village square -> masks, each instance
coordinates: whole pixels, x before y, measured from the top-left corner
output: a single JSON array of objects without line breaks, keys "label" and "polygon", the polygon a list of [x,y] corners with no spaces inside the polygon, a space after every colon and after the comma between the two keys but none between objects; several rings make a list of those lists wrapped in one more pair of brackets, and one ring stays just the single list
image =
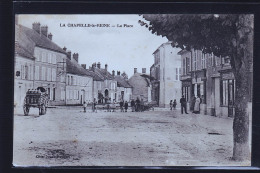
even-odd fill
[{"label": "village square", "polygon": [[[212,53],[206,53],[198,49],[187,50],[173,47],[172,41],[165,41],[149,53],[152,57],[152,63],[142,68],[133,66],[129,71],[113,68],[117,61],[110,61],[106,63],[99,61],[89,61],[88,64],[79,62],[88,57],[81,57],[82,52],[75,52],[65,45],[59,45],[53,41],[54,35],[47,25],[43,25],[39,22],[33,22],[30,27],[24,26],[16,21],[15,28],[14,116],[14,158],[13,163],[18,166],[28,165],[33,166],[169,166],[205,166],[209,165],[220,166],[246,166],[250,164],[248,160],[241,162],[237,162],[231,158],[233,150],[233,121],[235,113],[235,79],[228,56],[217,56]],[[252,100],[252,92],[248,104],[249,115],[251,115]],[[125,64],[131,64],[131,60],[126,60]],[[131,29],[134,25],[126,24]],[[251,116],[248,123],[251,124]]]}]

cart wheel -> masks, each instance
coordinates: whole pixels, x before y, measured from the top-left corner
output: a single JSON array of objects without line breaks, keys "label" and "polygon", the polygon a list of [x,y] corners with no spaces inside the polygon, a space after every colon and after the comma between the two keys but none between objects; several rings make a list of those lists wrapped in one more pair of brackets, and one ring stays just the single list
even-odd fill
[{"label": "cart wheel", "polygon": [[45,105],[42,105],[41,111],[41,115],[44,115],[46,113],[46,109]]},{"label": "cart wheel", "polygon": [[23,107],[24,113],[25,114],[23,115],[28,116],[29,112],[29,107],[25,106]]}]

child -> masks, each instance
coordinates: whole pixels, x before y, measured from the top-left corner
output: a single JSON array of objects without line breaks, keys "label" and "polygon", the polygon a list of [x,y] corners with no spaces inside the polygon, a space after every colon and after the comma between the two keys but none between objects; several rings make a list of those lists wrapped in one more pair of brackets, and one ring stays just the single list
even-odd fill
[{"label": "child", "polygon": [[84,112],[86,112],[86,109],[87,105],[85,101],[84,102],[83,104]]},{"label": "child", "polygon": [[176,109],[176,105],[177,105],[176,99],[174,99],[173,106],[174,109]]},{"label": "child", "polygon": [[172,100],[170,100],[170,101],[170,109],[172,112],[173,104]]}]

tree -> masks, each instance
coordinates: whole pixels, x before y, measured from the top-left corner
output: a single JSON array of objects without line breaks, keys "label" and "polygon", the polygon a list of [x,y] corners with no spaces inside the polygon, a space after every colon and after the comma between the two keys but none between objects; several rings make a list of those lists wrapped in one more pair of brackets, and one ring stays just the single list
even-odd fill
[{"label": "tree", "polygon": [[217,56],[229,56],[231,61],[231,65],[234,75],[236,83],[235,108],[235,114],[233,124],[233,139],[234,143],[233,150],[233,159],[238,160],[244,160],[250,158],[249,139],[249,124],[248,103],[250,100],[251,81],[253,56],[253,45],[254,23],[254,16],[249,14],[226,14],[228,15],[220,14],[221,15],[213,14],[197,14],[193,15],[181,14],[157,14],[155,15],[147,14],[142,15],[144,19],[139,21],[140,25],[147,27],[153,34],[165,36],[171,41],[173,46],[188,50],[193,49],[201,50],[205,53],[213,53]]}]

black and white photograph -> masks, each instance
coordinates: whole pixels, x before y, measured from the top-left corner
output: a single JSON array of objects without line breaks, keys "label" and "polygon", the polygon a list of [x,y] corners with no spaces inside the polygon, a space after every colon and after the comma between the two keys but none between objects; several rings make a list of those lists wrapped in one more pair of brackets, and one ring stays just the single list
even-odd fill
[{"label": "black and white photograph", "polygon": [[197,166],[251,166],[253,74],[254,14],[15,14],[14,69],[13,158],[13,167],[42,166]]}]

